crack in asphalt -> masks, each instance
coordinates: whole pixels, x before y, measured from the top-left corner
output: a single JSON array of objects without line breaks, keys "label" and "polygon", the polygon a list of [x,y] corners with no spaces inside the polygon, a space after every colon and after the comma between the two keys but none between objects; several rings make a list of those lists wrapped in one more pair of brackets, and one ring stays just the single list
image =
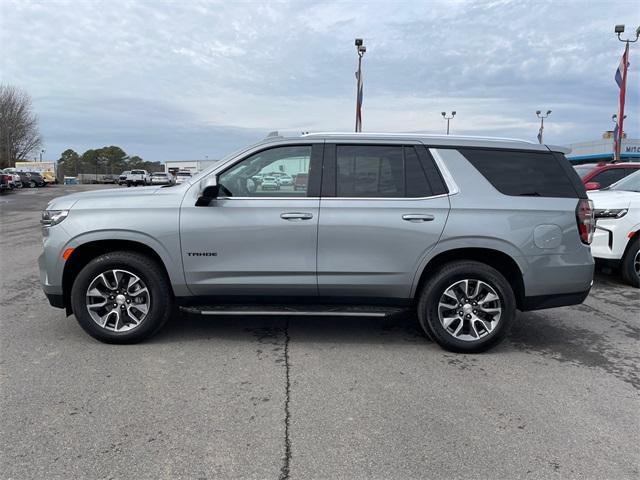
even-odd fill
[{"label": "crack in asphalt", "polygon": [[285,375],[286,380],[284,409],[285,413],[285,435],[284,442],[285,452],[281,469],[279,480],[288,480],[290,475],[291,446],[290,431],[290,394],[291,390],[290,375],[289,346],[290,341],[289,330],[289,320],[287,317],[284,329],[285,341],[284,345]]}]

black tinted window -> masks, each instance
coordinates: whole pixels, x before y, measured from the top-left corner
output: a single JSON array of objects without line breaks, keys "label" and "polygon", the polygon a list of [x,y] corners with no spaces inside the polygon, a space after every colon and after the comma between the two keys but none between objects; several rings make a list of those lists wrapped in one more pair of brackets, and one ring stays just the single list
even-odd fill
[{"label": "black tinted window", "polygon": [[589,180],[591,182],[596,182],[600,184],[600,188],[607,187],[635,171],[631,169],[619,168],[612,169],[606,170],[596,175]]},{"label": "black tinted window", "polygon": [[529,152],[498,150],[468,149],[459,150],[480,173],[501,193],[508,195],[576,198],[578,194],[566,172],[554,155],[550,152]]},{"label": "black tinted window", "polygon": [[431,191],[423,168],[413,147],[393,146],[357,146],[338,146],[336,152],[336,196],[341,197],[420,197],[429,196]]}]

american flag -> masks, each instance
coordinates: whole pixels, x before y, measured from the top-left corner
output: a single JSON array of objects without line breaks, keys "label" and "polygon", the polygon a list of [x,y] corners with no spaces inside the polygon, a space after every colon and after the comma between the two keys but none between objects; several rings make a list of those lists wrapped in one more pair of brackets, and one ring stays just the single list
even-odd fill
[{"label": "american flag", "polygon": [[362,73],[360,69],[356,72],[357,86],[357,93],[356,116],[356,121],[355,132],[362,132],[362,112],[363,90],[363,86]]},{"label": "american flag", "polygon": [[616,125],[614,131],[614,160],[619,161],[620,159],[620,153],[623,135],[623,127],[625,100],[627,76],[629,44],[626,43],[625,49],[619,65],[616,71],[615,80],[620,90],[619,99],[619,107]]}]

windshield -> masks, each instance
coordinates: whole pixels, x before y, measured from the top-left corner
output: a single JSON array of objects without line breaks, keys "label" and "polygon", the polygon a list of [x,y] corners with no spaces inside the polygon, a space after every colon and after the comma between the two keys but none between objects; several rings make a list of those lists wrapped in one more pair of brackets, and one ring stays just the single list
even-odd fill
[{"label": "windshield", "polygon": [[608,186],[608,190],[618,190],[625,191],[640,192],[640,171],[639,171],[626,177],[614,184],[609,187]]}]

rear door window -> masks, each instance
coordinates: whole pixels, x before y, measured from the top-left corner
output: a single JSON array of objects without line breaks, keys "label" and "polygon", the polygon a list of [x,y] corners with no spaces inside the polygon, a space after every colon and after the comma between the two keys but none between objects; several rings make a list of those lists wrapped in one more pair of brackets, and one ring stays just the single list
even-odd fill
[{"label": "rear door window", "polygon": [[500,192],[506,195],[517,196],[550,197],[577,198],[578,194],[572,180],[568,175],[568,171],[579,180],[577,174],[568,165],[566,169],[561,165],[560,161],[568,162],[564,159],[557,159],[552,152],[536,152],[463,148],[459,150],[478,171]]},{"label": "rear door window", "polygon": [[[405,197],[418,198],[432,196],[433,192],[426,173],[416,150],[414,146],[390,145],[339,145],[332,148],[327,157],[327,161],[331,163],[335,154],[335,168],[331,167],[327,170],[328,175],[324,181],[334,183],[335,187],[325,189],[325,195],[347,198],[401,198]],[[330,178],[335,172],[335,179]]]}]

